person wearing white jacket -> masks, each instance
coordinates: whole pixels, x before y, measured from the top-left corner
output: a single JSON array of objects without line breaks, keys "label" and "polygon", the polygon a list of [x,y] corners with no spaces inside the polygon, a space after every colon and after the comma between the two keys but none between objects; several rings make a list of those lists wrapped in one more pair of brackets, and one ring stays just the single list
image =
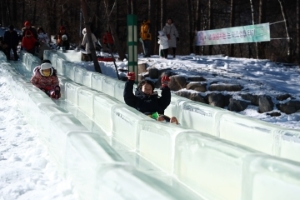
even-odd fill
[{"label": "person wearing white jacket", "polygon": [[164,58],[167,58],[168,56],[168,50],[169,46],[168,39],[166,35],[163,31],[158,31],[159,34],[158,39],[159,37],[158,42],[159,45],[160,43],[159,48],[159,55]]},{"label": "person wearing white jacket", "polygon": [[[81,45],[84,46],[85,46],[85,52],[82,52],[82,60],[85,61],[91,61],[92,59],[92,57],[90,47],[87,36],[86,28],[85,28],[82,30],[83,38]],[[95,35],[92,33],[91,32],[92,40],[94,47],[96,46],[97,39]],[[88,57],[86,56],[87,54],[88,56]],[[90,58],[89,59],[89,60],[86,59]]]},{"label": "person wearing white jacket", "polygon": [[168,17],[166,25],[163,28],[163,32],[167,35],[169,44],[169,48],[172,48],[173,52],[172,51],[173,55],[173,57],[174,59],[176,55],[176,51],[177,41],[179,41],[179,36],[176,26],[174,24],[172,19]]}]

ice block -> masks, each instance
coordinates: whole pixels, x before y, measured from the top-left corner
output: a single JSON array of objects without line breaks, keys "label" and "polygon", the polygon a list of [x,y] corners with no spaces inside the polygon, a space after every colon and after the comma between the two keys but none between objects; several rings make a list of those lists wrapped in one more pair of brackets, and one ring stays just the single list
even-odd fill
[{"label": "ice block", "polygon": [[151,120],[151,118],[147,116],[133,108],[123,104],[123,106],[119,106],[115,107],[112,109],[113,129],[113,137],[121,143],[126,146],[130,149],[135,150],[137,145],[138,136],[139,132],[137,131],[137,127],[140,122],[146,120]]},{"label": "ice block", "polygon": [[251,155],[258,152],[218,138],[204,133],[182,133],[177,136],[175,146],[174,144],[175,152],[175,168],[174,173],[179,180],[199,194],[203,195],[206,199],[215,200],[239,200],[241,195],[243,158],[248,155]]},{"label": "ice block", "polygon": [[241,200],[281,200],[285,199],[290,200],[298,200],[300,196],[300,171],[299,162],[295,162],[284,159],[278,159],[274,157],[270,156],[256,155],[258,156],[247,157],[245,163],[243,170],[243,190]]},{"label": "ice block", "polygon": [[179,116],[179,121],[183,126],[191,128],[211,135],[218,136],[219,136],[218,131],[218,127],[220,116],[222,116],[222,114],[227,112],[226,110],[219,108],[214,107],[206,104],[190,101],[188,101],[179,105],[180,112],[178,116]]},{"label": "ice block", "polygon": [[220,121],[219,130],[220,138],[222,138],[239,144],[244,145],[257,150],[268,154],[275,155],[277,150],[278,136],[276,137],[278,126],[270,123],[265,122],[235,113],[229,113],[221,116]]}]

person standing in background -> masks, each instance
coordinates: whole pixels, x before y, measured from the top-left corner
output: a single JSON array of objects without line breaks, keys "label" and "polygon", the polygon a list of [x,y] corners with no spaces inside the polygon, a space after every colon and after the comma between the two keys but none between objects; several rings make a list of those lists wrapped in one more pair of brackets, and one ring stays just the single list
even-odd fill
[{"label": "person standing in background", "polygon": [[24,24],[25,27],[22,28],[23,33],[22,36],[22,48],[24,49],[28,52],[32,54],[36,53],[35,52],[35,47],[37,43],[38,40],[36,39],[38,38],[36,30],[34,27],[32,27],[29,21],[26,21]]},{"label": "person standing in background", "polygon": [[169,45],[168,43],[168,39],[163,31],[158,31],[159,34],[158,39],[158,44],[160,44],[159,47],[159,52],[160,50],[159,54],[161,58],[166,58],[167,60],[168,52]]},{"label": "person standing in background", "polygon": [[19,43],[19,38],[17,33],[14,29],[14,27],[15,26],[11,25],[9,26],[9,30],[5,31],[3,41],[4,39],[4,43],[8,46],[7,47],[4,52],[7,58],[7,60],[10,60],[10,54],[11,50],[13,50],[14,56],[14,60],[17,61],[18,59],[17,51],[17,47]]},{"label": "person standing in background", "polygon": [[[86,53],[82,53],[82,61],[92,61],[92,57],[90,45],[88,41],[87,32],[85,27],[82,31],[83,37],[83,39],[81,45],[84,46],[85,52]],[[95,49],[96,46],[97,39],[96,37],[93,33],[91,33],[92,41],[92,42],[94,46]]]},{"label": "person standing in background", "polygon": [[140,36],[143,42],[143,44],[142,44],[144,48],[144,57],[150,57],[150,53],[151,43],[152,37],[150,31],[150,20],[144,19],[141,26],[140,31]]},{"label": "person standing in background", "polygon": [[166,25],[164,26],[163,31],[166,35],[168,37],[169,47],[170,48],[172,48],[173,58],[175,58],[176,54],[176,44],[178,40],[179,42],[179,36],[176,26],[174,24],[172,19],[168,17]]},{"label": "person standing in background", "polygon": [[56,39],[56,44],[60,47],[61,47],[65,50],[69,50],[70,46],[70,38],[64,26],[60,26],[59,31],[59,33],[53,38]]},{"label": "person standing in background", "polygon": [[38,39],[39,44],[37,53],[38,53],[40,59],[43,59],[43,56],[44,50],[48,50],[50,49],[49,44],[50,41],[48,35],[41,26],[37,29]]},{"label": "person standing in background", "polygon": [[108,29],[104,34],[102,38],[103,46],[104,44],[106,48],[110,51],[110,50],[113,51],[114,49],[114,41],[111,33]]}]

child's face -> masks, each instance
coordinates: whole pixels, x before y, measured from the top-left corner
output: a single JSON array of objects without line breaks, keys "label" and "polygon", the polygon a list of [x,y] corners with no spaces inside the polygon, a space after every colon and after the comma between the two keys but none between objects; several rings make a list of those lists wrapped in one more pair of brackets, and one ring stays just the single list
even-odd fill
[{"label": "child's face", "polygon": [[50,76],[51,72],[51,69],[44,69],[43,71],[42,69],[42,74],[47,77]]},{"label": "child's face", "polygon": [[142,88],[142,92],[148,95],[151,95],[153,93],[153,89],[151,85],[147,83],[143,85]]}]

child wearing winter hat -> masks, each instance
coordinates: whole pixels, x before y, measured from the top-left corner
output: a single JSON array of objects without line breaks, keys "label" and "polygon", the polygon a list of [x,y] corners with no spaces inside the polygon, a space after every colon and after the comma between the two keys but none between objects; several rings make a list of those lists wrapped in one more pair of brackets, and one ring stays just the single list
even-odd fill
[{"label": "child wearing winter hat", "polygon": [[160,43],[159,48],[159,53],[161,57],[166,58],[167,58],[168,54],[168,47],[169,49],[168,39],[164,32],[162,31],[158,31],[159,34],[158,39],[159,37],[158,42],[159,45]]},{"label": "child wearing winter hat", "polygon": [[56,71],[51,64],[47,61],[46,61],[39,66],[35,67],[33,71],[33,75],[31,79],[31,83],[35,86],[42,90],[49,96],[52,98],[56,99],[60,98],[60,90],[58,78],[56,74]]}]

